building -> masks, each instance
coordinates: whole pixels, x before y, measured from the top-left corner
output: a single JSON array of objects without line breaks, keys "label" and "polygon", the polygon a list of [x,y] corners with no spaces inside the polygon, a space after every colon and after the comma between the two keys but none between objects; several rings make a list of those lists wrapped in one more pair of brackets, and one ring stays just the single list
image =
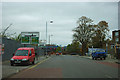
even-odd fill
[{"label": "building", "polygon": [[112,37],[114,49],[115,55],[117,59],[120,59],[120,30],[114,30],[116,31],[112,31]]},{"label": "building", "polygon": [[112,37],[113,43],[117,43],[120,44],[120,30],[114,30],[116,31],[112,31]]}]

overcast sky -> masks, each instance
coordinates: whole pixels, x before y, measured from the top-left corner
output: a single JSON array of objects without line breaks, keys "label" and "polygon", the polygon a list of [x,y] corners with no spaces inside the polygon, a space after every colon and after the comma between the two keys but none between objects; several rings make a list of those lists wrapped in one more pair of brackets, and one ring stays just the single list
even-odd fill
[{"label": "overcast sky", "polygon": [[[15,35],[17,35],[24,31],[35,31],[40,32],[40,40],[44,40],[46,39],[45,35],[46,36],[45,32],[46,30],[46,21],[48,22],[48,35],[53,35],[51,38],[51,43],[61,45],[66,45],[72,42],[72,33],[73,35],[72,29],[73,29],[78,26],[77,25],[76,22],[81,16],[85,16],[90,18],[94,20],[93,24],[94,22],[96,25],[99,21],[106,20],[104,21],[108,22],[110,31],[109,35],[111,35],[111,31],[119,29],[118,28],[118,3],[116,2],[15,2],[4,2],[6,3],[2,3],[2,21],[3,29],[5,29],[10,23],[14,23],[13,24],[8,30],[6,33],[12,34],[16,32],[17,34]],[[53,24],[50,24],[49,21],[52,20],[53,20]]]}]

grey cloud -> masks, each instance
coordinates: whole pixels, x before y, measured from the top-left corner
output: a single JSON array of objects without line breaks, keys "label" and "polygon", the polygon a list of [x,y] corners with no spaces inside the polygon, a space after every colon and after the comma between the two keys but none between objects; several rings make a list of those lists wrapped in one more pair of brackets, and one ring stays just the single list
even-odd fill
[{"label": "grey cloud", "polygon": [[[99,21],[104,20],[108,22],[109,24],[109,28],[111,31],[117,29],[118,29],[118,19],[117,21],[118,15],[118,7],[117,2],[70,2],[72,3],[66,2],[57,2],[59,3],[53,2],[34,2],[28,3],[30,2],[25,2],[21,3],[17,2],[18,3],[10,2],[12,3],[6,2],[8,3],[3,3],[2,10],[3,15],[2,13],[3,20],[2,18],[3,25],[3,29],[11,23],[13,23],[13,26],[10,27],[8,31],[9,33],[16,32],[17,32],[18,35],[21,31],[39,31],[41,34],[41,39],[45,39],[45,33],[46,26],[45,24],[47,20],[48,24],[48,35],[51,34],[53,34],[54,35],[52,41],[53,42],[57,44],[60,44],[65,45],[71,42],[72,40],[72,33],[73,35],[72,29],[73,29],[77,26],[76,21],[82,16],[86,16],[94,20],[94,22],[96,25]],[[48,21],[53,20],[53,24],[48,23],[50,22]]]}]

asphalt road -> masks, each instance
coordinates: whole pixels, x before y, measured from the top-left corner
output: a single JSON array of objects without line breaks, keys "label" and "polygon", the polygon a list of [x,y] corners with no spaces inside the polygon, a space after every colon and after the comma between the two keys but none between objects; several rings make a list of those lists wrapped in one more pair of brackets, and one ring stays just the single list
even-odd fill
[{"label": "asphalt road", "polygon": [[97,60],[92,60],[80,57],[80,56],[63,55],[59,56],[53,56],[42,61],[37,64],[32,66],[29,68],[14,75],[9,78],[118,78],[118,64],[112,63],[103,62],[99,60],[95,61]]}]

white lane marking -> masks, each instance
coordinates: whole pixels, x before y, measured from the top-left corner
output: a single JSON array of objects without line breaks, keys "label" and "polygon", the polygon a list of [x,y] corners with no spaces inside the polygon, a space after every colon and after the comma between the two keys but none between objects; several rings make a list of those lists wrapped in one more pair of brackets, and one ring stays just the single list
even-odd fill
[{"label": "white lane marking", "polygon": [[105,75],[105,77],[109,78],[113,78],[111,76],[107,75]]}]

